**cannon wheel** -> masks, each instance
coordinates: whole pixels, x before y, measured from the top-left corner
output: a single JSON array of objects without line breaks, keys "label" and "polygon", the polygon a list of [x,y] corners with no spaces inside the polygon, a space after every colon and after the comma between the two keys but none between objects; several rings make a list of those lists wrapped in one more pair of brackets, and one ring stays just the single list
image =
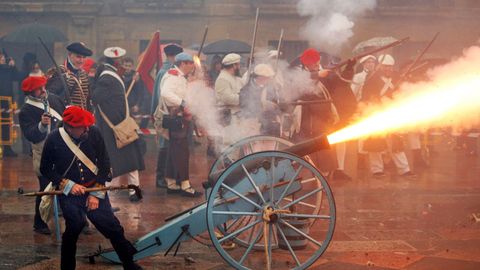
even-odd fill
[{"label": "cannon wheel", "polygon": [[[217,158],[210,168],[209,175],[211,175],[216,172],[225,170],[230,165],[237,160],[249,154],[262,151],[277,151],[294,145],[294,143],[283,138],[273,136],[261,135],[255,135],[242,139],[235,143],[230,145],[222,151],[221,155]],[[241,220],[236,220],[234,226],[240,227],[241,226],[246,226],[251,222],[251,217],[246,217]],[[317,203],[311,207],[312,214],[318,213],[320,209],[321,198],[322,194],[318,193]],[[248,246],[246,242],[241,239],[235,238],[231,240],[239,245]],[[218,227],[219,231],[223,234],[226,228],[232,224],[225,224]],[[264,248],[264,243],[258,243],[253,246],[255,250]],[[272,246],[274,249],[278,247],[278,239],[274,238]],[[309,157],[303,157],[313,164]],[[208,200],[208,192],[206,195]],[[313,223],[309,224],[313,226]]]},{"label": "cannon wheel", "polygon": [[[226,169],[215,184],[207,202],[207,227],[210,238],[215,248],[225,261],[237,269],[305,269],[311,265],[321,256],[328,246],[332,238],[335,225],[335,207],[333,195],[327,181],[313,165],[304,159],[289,153],[274,151],[268,151],[251,154],[235,162]],[[290,164],[294,175],[282,180],[274,180],[274,176],[265,172],[271,170],[275,170],[275,166],[265,167],[259,165],[257,169],[249,170],[247,164],[262,164],[267,160],[272,160],[273,164],[286,163]],[[227,218],[233,220],[238,220],[246,216],[251,216],[255,219],[246,226],[236,227],[226,231],[220,236],[216,233],[218,221]],[[307,212],[303,206],[307,200],[315,200],[317,192],[322,194],[322,206],[319,213],[312,214]],[[245,245],[234,249],[224,248],[224,244],[234,238],[246,239]],[[230,210],[227,205],[233,201],[239,201],[251,209]],[[276,234],[283,246],[272,250],[272,242]],[[301,220],[308,223],[316,223],[315,227],[293,224]],[[265,243],[262,250],[254,250],[254,245],[260,242]],[[299,190],[292,191],[293,195],[286,192],[296,184],[300,186]],[[284,201],[283,196],[295,196],[289,201]],[[311,179],[318,181],[318,186],[311,185]],[[281,192],[280,196],[271,195],[274,191]],[[242,187],[238,190],[234,189],[231,183],[235,183],[235,187]],[[244,175],[238,178],[243,168]],[[282,190],[277,189],[281,186],[287,186]],[[224,211],[215,210],[220,208],[228,210]],[[275,174],[286,174],[280,171]],[[302,242],[300,246],[297,242]],[[264,171],[257,174],[260,170]]]},{"label": "cannon wheel", "polygon": [[280,150],[286,147],[292,146],[293,143],[285,139],[273,136],[257,135],[255,136],[251,136],[238,141],[230,145],[222,151],[221,155],[217,158],[210,168],[209,175],[219,171],[224,170],[231,164],[242,157],[255,152],[260,152],[255,150],[255,144],[262,142],[270,143],[270,149],[264,149],[261,151],[270,150]]}]

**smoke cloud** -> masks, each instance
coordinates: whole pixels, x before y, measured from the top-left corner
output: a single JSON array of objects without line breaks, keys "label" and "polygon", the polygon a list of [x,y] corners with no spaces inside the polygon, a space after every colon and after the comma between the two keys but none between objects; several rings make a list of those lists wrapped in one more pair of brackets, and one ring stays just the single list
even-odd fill
[{"label": "smoke cloud", "polygon": [[423,131],[429,128],[451,128],[455,131],[460,131],[477,126],[480,122],[480,46],[474,46],[464,50],[463,55],[442,66],[439,66],[428,71],[428,79],[422,82],[414,83],[405,83],[401,85],[398,94],[394,95],[393,100],[384,100],[381,105],[368,106],[363,109],[356,123],[331,135],[332,141],[337,142],[354,139],[366,136],[377,135],[394,132]]},{"label": "smoke cloud", "polygon": [[[189,83],[189,90],[186,99],[187,106],[196,119],[198,126],[205,130],[208,135],[212,137],[220,137],[224,140],[222,142],[216,141],[216,147],[220,150],[229,145],[247,137],[260,134],[260,124],[264,119],[240,117],[233,116],[230,125],[224,126],[220,124],[221,113],[216,104],[215,90],[207,85],[204,80],[200,69],[195,75],[195,79]],[[276,71],[276,75],[268,85],[268,88],[276,88],[279,100],[282,103],[294,102],[300,100],[306,100],[304,96],[316,93],[316,89],[315,81],[311,79],[309,72],[299,67],[290,67],[288,62],[282,59],[278,60],[270,54],[268,50],[264,49],[259,49],[255,55],[255,61],[253,67],[261,63],[269,64]],[[242,107],[242,115],[252,114],[258,116],[255,112],[247,112]],[[247,83],[249,77],[246,73],[242,79]],[[252,100],[246,103],[256,104],[259,100]],[[262,110],[266,108],[259,108],[254,106],[255,110]]]},{"label": "smoke cloud", "polygon": [[300,33],[302,38],[309,40],[314,47],[330,51],[337,52],[341,47],[353,34],[354,20],[369,10],[373,10],[376,6],[376,0],[300,0],[297,5],[297,9],[300,15],[310,17],[307,23],[302,28]]}]

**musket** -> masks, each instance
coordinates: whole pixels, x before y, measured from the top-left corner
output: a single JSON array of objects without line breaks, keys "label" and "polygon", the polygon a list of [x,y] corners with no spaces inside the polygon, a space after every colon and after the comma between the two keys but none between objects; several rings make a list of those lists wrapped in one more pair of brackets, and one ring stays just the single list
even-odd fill
[{"label": "musket", "polygon": [[[130,184],[129,185],[111,186],[105,187],[101,187],[87,188],[86,187],[85,192],[106,191],[116,190],[131,189],[135,191],[136,196],[140,199],[144,198],[143,197],[141,189],[138,186]],[[36,196],[55,195],[59,195],[63,194],[63,190],[55,190],[53,191],[46,191],[36,192],[26,193],[22,195],[24,196]]]},{"label": "musket", "polygon": [[308,105],[323,104],[332,103],[332,100],[330,99],[325,99],[327,100],[323,100],[305,101],[300,101],[288,102],[284,102],[278,103],[279,106],[286,105],[290,105],[294,106],[299,105]]},{"label": "musket", "polygon": [[275,73],[277,73],[279,60],[281,47],[283,40],[284,30],[282,27],[279,40],[277,47],[277,54],[275,64]]},{"label": "musket", "polygon": [[256,40],[257,30],[258,26],[259,14],[259,8],[256,9],[256,14],[254,27],[252,41],[250,55],[248,67],[248,74],[250,74],[254,56],[254,52]]},{"label": "musket", "polygon": [[199,59],[201,54],[203,50],[203,49],[206,39],[208,32],[208,25],[206,25],[205,28],[203,36],[202,41],[199,48],[197,53],[197,57],[199,57]]},{"label": "musket", "polygon": [[63,75],[61,72],[60,68],[56,62],[54,58],[45,44],[41,38],[37,36],[41,44],[47,53],[47,54],[55,66],[56,72],[60,79],[61,80],[65,95],[65,100],[68,105],[71,102],[69,90],[67,86],[67,84]]},{"label": "musket", "polygon": [[[204,44],[205,44],[208,32],[208,25],[205,25],[205,28],[201,43],[199,48],[197,54],[198,59],[200,60],[200,57],[203,50]],[[202,134],[199,132],[198,127],[195,120],[191,123],[193,123],[193,129],[197,137],[202,137]],[[201,65],[197,68],[202,69]]]},{"label": "musket", "polygon": [[416,58],[408,68],[401,76],[401,78],[405,78],[409,73],[413,71],[414,67],[418,64],[421,59],[425,54],[437,38],[439,34],[439,32],[437,32],[432,39],[422,51],[418,54]]},{"label": "musket", "polygon": [[334,70],[339,68],[347,64],[349,61],[354,59],[355,60],[361,59],[363,57],[368,55],[372,55],[376,53],[387,49],[393,47],[397,46],[410,39],[408,38],[410,37],[406,37],[402,39],[401,39],[386,45],[369,51],[364,53],[362,53],[351,58],[343,61],[339,63],[329,70]]},{"label": "musket", "polygon": [[[49,106],[47,98],[46,97],[44,101],[43,99],[44,110],[44,114],[46,114],[50,116],[49,110]],[[49,134],[51,130],[51,125],[52,124],[48,125],[47,132],[47,134]]]}]

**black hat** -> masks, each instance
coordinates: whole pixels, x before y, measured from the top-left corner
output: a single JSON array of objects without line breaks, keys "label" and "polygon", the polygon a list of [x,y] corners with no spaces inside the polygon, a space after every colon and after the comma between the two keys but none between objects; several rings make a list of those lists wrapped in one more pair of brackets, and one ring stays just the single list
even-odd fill
[{"label": "black hat", "polygon": [[169,44],[164,47],[164,53],[168,56],[174,56],[178,54],[183,52],[183,48],[175,44]]},{"label": "black hat", "polygon": [[85,44],[81,42],[74,42],[70,44],[65,48],[69,51],[75,53],[79,55],[86,56],[90,56],[93,54],[91,50],[88,48],[87,48]]}]

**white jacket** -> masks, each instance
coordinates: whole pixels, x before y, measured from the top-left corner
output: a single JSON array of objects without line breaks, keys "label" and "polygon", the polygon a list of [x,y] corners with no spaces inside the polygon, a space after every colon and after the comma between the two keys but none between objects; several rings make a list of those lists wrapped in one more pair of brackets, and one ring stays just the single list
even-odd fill
[{"label": "white jacket", "polygon": [[217,106],[221,106],[238,107],[239,105],[239,94],[241,89],[243,85],[241,78],[232,75],[226,71],[222,70],[219,75],[215,83],[216,102]]},{"label": "white jacket", "polygon": [[357,100],[357,102],[361,100],[362,96],[362,90],[368,73],[364,70],[363,71],[355,74],[352,79],[351,89]]},{"label": "white jacket", "polygon": [[167,72],[163,77],[160,84],[161,94],[159,104],[162,104],[162,100],[165,102],[166,106],[171,107],[175,106],[176,107],[180,106],[183,100],[185,100],[187,93],[188,86],[187,85],[187,80],[184,75],[182,71],[175,66]]}]

